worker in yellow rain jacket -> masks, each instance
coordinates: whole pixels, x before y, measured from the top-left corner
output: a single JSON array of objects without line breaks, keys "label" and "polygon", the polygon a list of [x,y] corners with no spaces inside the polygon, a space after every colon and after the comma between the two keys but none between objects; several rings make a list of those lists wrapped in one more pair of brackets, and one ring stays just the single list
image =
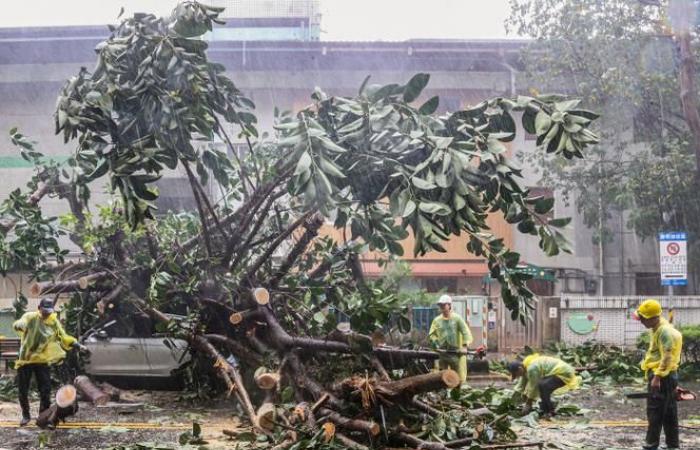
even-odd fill
[{"label": "worker in yellow rain jacket", "polygon": [[60,323],[54,310],[54,304],[51,298],[44,298],[39,301],[38,311],[25,313],[20,319],[14,322],[13,327],[20,337],[21,341],[19,353],[15,365],[17,372],[17,381],[22,417],[20,421],[20,427],[28,424],[30,420],[30,408],[28,395],[32,374],[36,377],[40,398],[40,412],[50,407],[51,383],[50,366],[61,362],[66,355],[65,351],[74,348],[85,349],[77,340],[66,333]]},{"label": "worker in yellow rain jacket", "polygon": [[[458,372],[462,383],[466,382],[467,372],[467,368],[466,353],[468,345],[472,343],[473,339],[471,332],[463,319],[452,311],[452,298],[448,295],[442,295],[439,299],[437,303],[442,313],[432,321],[429,333],[429,339],[433,347],[439,349],[448,351],[442,354],[440,358],[437,362],[437,367],[442,370],[450,368]],[[448,352],[461,350],[465,351],[463,355],[453,354]]]},{"label": "worker in yellow rain jacket", "polygon": [[678,384],[677,370],[679,366],[682,347],[682,334],[661,316],[662,308],[659,302],[653,299],[648,299],[641,303],[634,315],[646,328],[651,330],[649,346],[644,359],[640,365],[648,382],[647,413],[648,425],[644,449],[655,450],[659,448],[661,431],[663,427],[666,440],[666,445],[669,450],[679,448],[679,430],[676,391]]},{"label": "worker in yellow rain jacket", "polygon": [[515,390],[525,396],[526,401],[522,413],[527,414],[531,409],[532,403],[539,397],[542,417],[548,418],[555,414],[555,409],[551,399],[553,393],[559,394],[579,387],[582,379],[577,375],[574,368],[567,363],[555,357],[531,354],[522,361],[514,361],[509,364],[509,369],[513,380],[520,378]]}]

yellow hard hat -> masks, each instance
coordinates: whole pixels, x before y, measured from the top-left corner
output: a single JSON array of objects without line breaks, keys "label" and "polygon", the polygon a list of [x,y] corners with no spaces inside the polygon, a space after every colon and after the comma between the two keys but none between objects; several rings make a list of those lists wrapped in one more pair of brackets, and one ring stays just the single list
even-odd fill
[{"label": "yellow hard hat", "polygon": [[637,315],[645,319],[649,319],[660,316],[662,312],[661,304],[657,300],[653,299],[648,299],[641,303],[636,312]]}]

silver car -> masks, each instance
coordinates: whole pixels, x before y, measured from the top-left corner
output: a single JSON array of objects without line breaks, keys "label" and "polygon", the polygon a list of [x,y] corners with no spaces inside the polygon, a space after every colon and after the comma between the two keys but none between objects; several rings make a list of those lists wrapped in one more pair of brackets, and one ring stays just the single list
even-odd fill
[{"label": "silver car", "polygon": [[139,321],[130,316],[128,320],[117,318],[89,331],[84,334],[83,343],[90,351],[90,356],[85,368],[87,374],[100,378],[110,378],[119,377],[140,378],[147,377],[152,379],[173,377],[173,371],[181,367],[190,360],[187,341],[169,338],[154,332],[150,326],[150,321],[145,325],[139,326]]}]

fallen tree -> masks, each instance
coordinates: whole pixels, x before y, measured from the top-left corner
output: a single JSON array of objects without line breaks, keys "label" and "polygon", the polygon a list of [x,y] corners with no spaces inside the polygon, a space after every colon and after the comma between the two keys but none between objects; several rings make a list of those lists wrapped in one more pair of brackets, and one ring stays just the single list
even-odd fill
[{"label": "fallen tree", "polygon": [[[460,233],[470,237],[466,251],[487,260],[491,275],[501,283],[503,299],[515,319],[525,319],[534,297],[524,284],[528,276],[515,270],[520,258],[488,230],[486,215],[499,213],[522,232],[539,236],[542,249],[551,256],[566,248],[560,229],[568,220],[547,218],[554,201],[532,196],[519,183],[520,171],[505,149],[516,133],[514,114],[520,115],[523,129],[538,136],[538,146],[559,158],[581,157],[587,145],[598,139],[587,128],[596,116],[561,97],[496,98],[464,110],[437,116],[437,96],[415,106],[430,76],[418,73],[405,84],[371,85],[365,80],[356,97],[334,97],[315,90],[309,106],[294,114],[277,114],[273,134],[258,134],[253,103],[224,74],[224,67],[208,61],[205,41],[197,39],[217,22],[220,9],[185,1],[167,19],[141,13],[122,21],[99,47],[95,72],[83,70],[64,85],[57,103],[56,132],[79,143],[69,166],[47,165],[29,140],[13,130],[13,140],[38,169],[25,194],[18,190],[3,206],[5,228],[0,271],[23,264],[34,268],[37,281],[33,293],[71,293],[70,318],[80,330],[101,321],[150,317],[168,337],[186,340],[200,365],[219,378],[223,392],[237,400],[253,428],[281,448],[302,442],[309,448],[324,442],[357,449],[382,447],[392,442],[423,448],[446,448],[425,433],[405,427],[444,419],[446,400],[435,394],[458,386],[459,378],[453,370],[422,374],[415,362],[438,360],[440,351],[386,346],[375,338],[392,319],[401,331],[407,331],[406,303],[393,287],[363,278],[358,255],[369,250],[396,256],[403,254],[402,242],[411,232],[415,241],[414,255],[444,250],[441,243]],[[185,175],[196,211],[154,216],[158,178],[167,170],[178,170]],[[79,270],[53,271],[57,238],[65,228],[85,252]],[[58,226],[42,215],[37,197],[58,193],[59,186],[72,211]],[[99,208],[99,224],[87,212],[89,183],[107,179],[117,199]],[[470,439],[484,441],[511,437],[486,434],[483,414],[463,418],[475,427]],[[320,231],[328,220],[348,238],[336,241]],[[248,148],[243,158],[229,134],[234,127]],[[17,216],[28,217],[29,227],[12,227]],[[211,184],[220,189],[220,198],[211,197]],[[215,137],[227,147],[222,150],[212,143]],[[55,183],[40,184],[49,173]]]}]

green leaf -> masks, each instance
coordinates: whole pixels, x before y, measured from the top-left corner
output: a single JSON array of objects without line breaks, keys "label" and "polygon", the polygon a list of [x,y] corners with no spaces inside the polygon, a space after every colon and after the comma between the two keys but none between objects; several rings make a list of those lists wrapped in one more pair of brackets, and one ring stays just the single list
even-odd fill
[{"label": "green leaf", "polygon": [[422,190],[431,190],[437,187],[436,186],[436,185],[421,178],[417,177],[413,177],[411,180],[415,187]]},{"label": "green leaf", "polygon": [[546,133],[550,129],[551,125],[551,120],[550,116],[546,113],[544,111],[540,110],[537,114],[535,118],[535,130],[537,135],[540,136]]},{"label": "green leaf", "polygon": [[412,200],[407,200],[406,205],[402,215],[403,218],[410,216],[416,209],[416,203]]},{"label": "green leaf", "polygon": [[548,198],[542,198],[535,203],[535,212],[539,214],[544,214],[552,210],[555,200],[552,196]]},{"label": "green leaf", "polygon": [[434,214],[442,216],[448,215],[452,212],[448,205],[438,202],[420,202],[418,206],[421,211],[430,214]]},{"label": "green leaf", "polygon": [[548,221],[548,225],[559,228],[567,226],[571,221],[573,219],[569,218],[557,218],[555,219],[551,219]]},{"label": "green leaf", "polygon": [[403,333],[408,333],[411,331],[412,325],[410,320],[405,315],[401,315],[398,320],[398,324],[399,330]]},{"label": "green leaf", "polygon": [[298,175],[306,171],[310,168],[312,161],[311,157],[308,152],[304,152],[299,159],[295,170],[294,175]]},{"label": "green leaf", "polygon": [[437,109],[439,105],[439,96],[433,96],[422,105],[420,107],[418,111],[420,114],[429,115],[434,113]]},{"label": "green leaf", "polygon": [[414,75],[405,87],[403,98],[405,102],[409,103],[413,101],[420,96],[421,93],[426,86],[429,80],[430,75],[426,73],[419,73]]},{"label": "green leaf", "polygon": [[326,173],[334,177],[339,178],[346,178],[346,176],[340,169],[336,164],[320,156],[319,160],[319,164],[322,170]]}]

